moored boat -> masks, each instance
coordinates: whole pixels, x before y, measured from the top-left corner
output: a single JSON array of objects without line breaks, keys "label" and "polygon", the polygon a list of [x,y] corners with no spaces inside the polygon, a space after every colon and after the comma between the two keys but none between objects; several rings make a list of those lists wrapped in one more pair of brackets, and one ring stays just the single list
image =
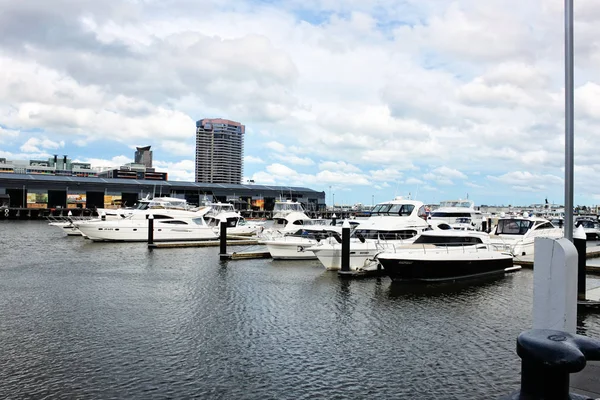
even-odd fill
[{"label": "moored boat", "polygon": [[394,252],[383,252],[376,256],[384,271],[393,281],[406,282],[436,282],[451,281],[503,274],[514,269],[512,254],[502,251],[490,244],[488,235],[486,233],[467,230],[433,230],[423,232],[413,243]]}]

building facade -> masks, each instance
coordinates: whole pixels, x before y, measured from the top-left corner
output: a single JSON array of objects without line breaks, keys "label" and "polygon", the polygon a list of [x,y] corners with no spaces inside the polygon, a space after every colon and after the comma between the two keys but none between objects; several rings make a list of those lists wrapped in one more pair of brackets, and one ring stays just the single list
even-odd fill
[{"label": "building facade", "polygon": [[238,122],[225,119],[203,119],[196,122],[196,149],[195,182],[241,184],[243,176],[243,154],[245,126]]},{"label": "building facade", "polygon": [[8,160],[4,158],[0,158],[0,172],[6,173],[27,174],[60,175],[65,176],[94,177],[98,175],[98,171],[93,169],[89,163],[74,162],[65,155],[61,157],[56,155],[45,160]]},{"label": "building facade", "polygon": [[142,164],[146,166],[144,167],[151,168],[152,168],[152,151],[150,150],[151,146],[146,146],[144,147],[136,147],[136,149],[134,161],[135,164]]}]

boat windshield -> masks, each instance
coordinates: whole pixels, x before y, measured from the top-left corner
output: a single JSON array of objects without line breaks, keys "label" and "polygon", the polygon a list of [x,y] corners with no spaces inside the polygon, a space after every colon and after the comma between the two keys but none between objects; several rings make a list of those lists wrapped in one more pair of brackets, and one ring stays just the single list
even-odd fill
[{"label": "boat windshield", "polygon": [[411,229],[392,231],[384,231],[364,229],[356,229],[354,232],[354,236],[360,239],[379,240],[402,240],[409,239],[416,236],[418,234],[417,230]]},{"label": "boat windshield", "polygon": [[596,223],[594,221],[590,220],[581,220],[577,222],[576,226],[578,227],[580,226],[584,228],[594,228],[596,227]]},{"label": "boat windshield", "polygon": [[519,235],[524,235],[534,224],[534,222],[530,220],[520,219],[505,219],[499,221],[497,227],[496,234]]},{"label": "boat windshield", "polygon": [[414,244],[431,244],[439,246],[461,246],[467,244],[479,244],[483,243],[481,238],[472,236],[442,236],[424,235],[420,235],[414,242]]},{"label": "boat windshield", "polygon": [[415,206],[411,204],[377,204],[373,209],[371,213],[373,215],[389,215],[410,216],[415,208]]},{"label": "boat windshield", "polygon": [[312,230],[299,229],[293,233],[286,235],[288,236],[308,238],[313,239],[320,240],[325,239],[332,236],[339,236],[338,232],[334,230],[328,230],[324,229],[320,231]]},{"label": "boat windshield", "polygon": [[470,201],[459,200],[457,201],[441,201],[439,206],[440,208],[445,207],[450,207],[469,208],[473,208],[473,203]]},{"label": "boat windshield", "polygon": [[274,212],[303,212],[304,210],[301,204],[296,202],[287,201],[285,202],[276,202],[274,206]]}]

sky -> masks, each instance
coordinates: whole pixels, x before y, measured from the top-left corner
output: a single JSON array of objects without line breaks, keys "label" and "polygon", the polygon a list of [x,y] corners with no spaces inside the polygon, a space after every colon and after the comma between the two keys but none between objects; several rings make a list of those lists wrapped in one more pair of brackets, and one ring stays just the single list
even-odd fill
[{"label": "sky", "polygon": [[[564,2],[547,0],[257,0],[249,1],[217,0],[0,0],[0,156],[10,160],[43,159],[57,154],[98,167],[115,167],[132,161],[136,146],[151,145],[156,169],[169,173],[169,180],[194,181],[195,121],[204,118],[225,118],[245,123],[244,180],[261,184],[306,187],[326,193],[327,204],[369,204],[405,195],[429,203],[469,197],[477,205],[527,205],[547,201],[564,205]],[[600,205],[598,128],[600,124],[600,1],[579,0],[575,2],[575,205]]]}]

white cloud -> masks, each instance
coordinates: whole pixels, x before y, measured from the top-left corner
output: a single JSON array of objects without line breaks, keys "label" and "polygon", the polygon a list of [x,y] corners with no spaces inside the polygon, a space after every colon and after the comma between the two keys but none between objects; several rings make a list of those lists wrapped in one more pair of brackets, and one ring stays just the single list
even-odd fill
[{"label": "white cloud", "polygon": [[64,141],[57,142],[44,138],[30,137],[20,148],[21,151],[29,153],[39,153],[43,152],[47,150],[55,150],[64,147]]},{"label": "white cloud", "polygon": [[286,152],[286,146],[278,142],[272,141],[265,144],[265,147],[272,150],[276,152],[282,153]]},{"label": "white cloud", "polygon": [[300,157],[295,155],[287,154],[289,155],[280,154],[276,154],[272,156],[280,161],[284,161],[293,165],[306,166],[314,165],[315,164],[313,160],[307,157]]},{"label": "white cloud", "polygon": [[319,169],[322,170],[336,171],[349,172],[360,173],[361,171],[359,168],[349,163],[342,161],[324,161],[319,163]]},{"label": "white cloud", "polygon": [[244,162],[246,163],[259,164],[263,164],[264,162],[262,158],[260,157],[253,156],[249,155],[245,155],[247,156],[244,156]]}]

